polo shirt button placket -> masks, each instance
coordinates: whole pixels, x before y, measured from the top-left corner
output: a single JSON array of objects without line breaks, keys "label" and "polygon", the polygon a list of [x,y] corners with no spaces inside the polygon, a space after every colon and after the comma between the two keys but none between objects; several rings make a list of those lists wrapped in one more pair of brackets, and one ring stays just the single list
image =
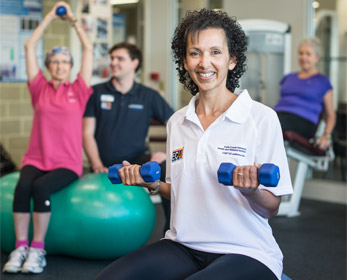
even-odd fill
[{"label": "polo shirt button placket", "polygon": [[207,132],[205,131],[201,137],[198,143],[198,156],[199,157],[196,159],[200,161],[205,159],[207,154],[207,143],[209,132]]}]

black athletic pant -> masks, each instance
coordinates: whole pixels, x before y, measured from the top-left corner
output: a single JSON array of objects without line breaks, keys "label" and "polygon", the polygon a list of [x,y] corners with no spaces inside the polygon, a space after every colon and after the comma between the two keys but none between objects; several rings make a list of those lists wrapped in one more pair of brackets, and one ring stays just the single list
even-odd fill
[{"label": "black athletic pant", "polygon": [[304,137],[308,139],[312,138],[316,135],[315,134],[317,127],[317,125],[297,115],[285,112],[277,112],[278,117],[281,125],[282,131],[286,130],[290,130],[294,131]]},{"label": "black athletic pant", "polygon": [[263,280],[277,280],[277,278],[269,268],[260,262],[252,258],[238,254],[213,254],[190,249],[176,242],[165,239],[144,247],[121,258],[112,263],[99,273],[96,280],[181,280],[185,279],[194,280],[255,280],[259,279]]},{"label": "black athletic pant", "polygon": [[76,180],[78,177],[76,173],[70,170],[62,168],[51,170],[53,171],[43,171],[31,165],[25,165],[20,172],[20,177],[15,190],[13,205],[13,212],[30,213],[30,198],[33,197],[34,205],[34,212],[51,212],[50,201],[50,194],[57,192]]},{"label": "black athletic pant", "polygon": [[[170,200],[167,199],[162,196],[161,195],[162,204],[164,212],[165,218],[165,224],[163,232],[165,233],[170,227],[171,204]],[[151,160],[151,154],[144,154],[142,155],[137,157],[130,161],[131,164],[137,164],[142,165],[147,162]],[[166,175],[166,161],[164,161],[160,164],[161,170],[161,175],[160,180],[165,183]]]}]

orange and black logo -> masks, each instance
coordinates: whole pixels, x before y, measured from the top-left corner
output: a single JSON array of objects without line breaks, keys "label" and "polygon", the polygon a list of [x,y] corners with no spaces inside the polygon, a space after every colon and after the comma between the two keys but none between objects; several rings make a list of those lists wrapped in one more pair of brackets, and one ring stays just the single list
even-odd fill
[{"label": "orange and black logo", "polygon": [[181,149],[178,149],[172,152],[172,162],[174,162],[178,160],[183,159],[183,148],[179,148]]}]

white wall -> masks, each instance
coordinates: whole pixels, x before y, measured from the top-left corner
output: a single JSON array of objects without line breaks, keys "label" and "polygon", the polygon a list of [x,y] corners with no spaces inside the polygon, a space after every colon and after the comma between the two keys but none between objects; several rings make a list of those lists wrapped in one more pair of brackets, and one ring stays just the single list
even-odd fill
[{"label": "white wall", "polygon": [[144,84],[158,89],[159,84],[155,83],[150,80],[150,73],[157,72],[160,74],[161,85],[162,89],[161,92],[168,102],[175,108],[176,101],[174,92],[176,92],[177,81],[171,78],[174,72],[175,72],[171,54],[171,40],[176,24],[177,12],[176,1],[170,0],[152,0],[148,1],[144,0],[144,48],[143,52],[144,56],[144,61],[143,72]]}]

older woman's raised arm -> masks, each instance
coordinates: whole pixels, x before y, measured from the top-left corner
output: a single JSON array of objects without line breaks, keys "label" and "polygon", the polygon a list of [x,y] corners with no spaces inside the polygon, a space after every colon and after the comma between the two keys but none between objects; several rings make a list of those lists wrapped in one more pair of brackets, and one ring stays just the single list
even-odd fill
[{"label": "older woman's raised arm", "polygon": [[37,75],[40,69],[39,68],[38,61],[35,50],[46,29],[53,20],[59,18],[56,14],[56,8],[60,5],[59,2],[54,5],[54,6],[50,12],[46,15],[40,24],[39,24],[25,44],[26,67],[27,74],[29,83],[32,82]]},{"label": "older woman's raised arm", "polygon": [[69,5],[65,3],[64,4],[67,12],[65,18],[71,21],[73,28],[75,29],[80,41],[81,42],[83,51],[80,72],[79,72],[82,78],[88,87],[90,86],[91,82],[92,75],[93,55],[93,45],[88,38],[85,32],[74,16]]}]

